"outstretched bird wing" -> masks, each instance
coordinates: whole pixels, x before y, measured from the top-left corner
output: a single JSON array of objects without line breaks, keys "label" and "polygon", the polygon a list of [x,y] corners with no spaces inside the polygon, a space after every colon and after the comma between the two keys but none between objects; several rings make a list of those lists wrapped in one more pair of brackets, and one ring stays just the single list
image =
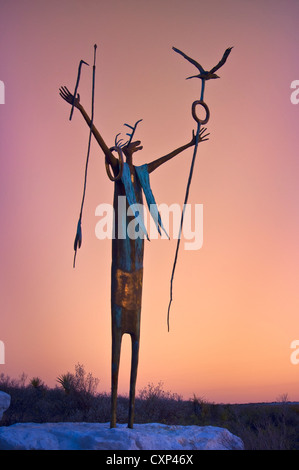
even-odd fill
[{"label": "outstretched bird wing", "polygon": [[213,67],[210,71],[210,73],[212,73],[216,72],[219,68],[223,66],[227,59],[232,49],[232,47],[228,48],[227,48],[224,53],[222,58],[217,65]]},{"label": "outstretched bird wing", "polygon": [[193,59],[188,56],[184,53],[178,49],[174,47],[171,48],[176,52],[180,54],[187,60],[195,66],[196,66],[198,70],[202,73],[206,72],[205,71],[201,65]]}]

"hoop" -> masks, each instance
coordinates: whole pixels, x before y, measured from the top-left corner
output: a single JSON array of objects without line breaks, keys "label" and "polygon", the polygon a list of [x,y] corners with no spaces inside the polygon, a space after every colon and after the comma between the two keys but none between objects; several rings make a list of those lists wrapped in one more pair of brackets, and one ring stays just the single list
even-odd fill
[{"label": "hoop", "polygon": [[[194,101],[192,105],[192,115],[194,119],[196,122],[204,125],[205,124],[209,121],[210,116],[210,112],[208,107],[206,103],[202,100],[196,100],[198,101]],[[203,120],[199,118],[198,117],[196,114],[196,106],[198,105],[202,105],[206,112],[206,116]]]},{"label": "hoop", "polygon": [[110,148],[110,151],[117,151],[119,158],[119,172],[117,176],[115,177],[113,177],[110,170],[109,163],[107,160],[107,157],[105,157],[105,165],[107,174],[110,180],[114,182],[119,180],[122,176],[123,170],[123,156],[122,151],[120,147],[115,146],[115,147]]}]

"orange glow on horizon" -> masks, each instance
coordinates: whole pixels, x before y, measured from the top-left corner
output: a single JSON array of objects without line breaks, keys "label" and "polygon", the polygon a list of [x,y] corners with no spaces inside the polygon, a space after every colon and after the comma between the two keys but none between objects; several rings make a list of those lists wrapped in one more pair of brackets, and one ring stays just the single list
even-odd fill
[{"label": "orange glow on horizon", "polygon": [[[113,185],[107,177],[102,153],[93,138],[82,224],[83,241],[73,270],[73,242],[80,208],[89,129],[76,109],[69,122],[70,107],[59,97],[58,89],[62,84],[74,89],[79,60],[92,64],[94,43],[98,44],[95,97],[95,124],[110,147],[117,132],[125,132],[123,124],[143,119],[134,136],[142,141],[143,150],[136,154],[136,164],[147,163],[190,141],[195,124],[191,114],[192,101],[199,99],[200,80],[184,80],[194,73],[193,67],[171,50],[174,45],[208,67],[216,64],[227,47],[234,46],[226,64],[219,70],[220,79],[207,82],[204,96],[212,115],[208,124],[209,141],[200,144],[188,203],[203,204],[203,247],[196,251],[180,250],[175,276],[169,334],[166,323],[170,277],[177,240],[153,240],[145,245],[140,354],[137,384],[138,391],[150,382],[164,382],[164,388],[190,398],[195,394],[216,402],[271,401],[281,394],[288,393],[291,400],[299,400],[299,366],[291,363],[291,342],[299,337],[299,299],[298,130],[299,106],[291,103],[291,82],[299,78],[297,51],[299,4],[296,0],[263,2],[173,0],[169,2],[135,0],[40,2],[29,0],[25,3],[15,0],[1,6],[0,31],[1,80],[5,85],[5,104],[0,104],[1,136],[1,303],[0,340],[5,344],[5,364],[0,364],[0,372],[15,377],[24,372],[30,377],[38,376],[52,387],[60,374],[73,370],[78,362],[100,379],[99,390],[110,392],[111,333],[110,328],[110,290],[111,240],[98,240],[94,234],[97,221],[95,210],[99,203],[112,203]],[[192,155],[189,149],[151,175],[152,189],[158,204],[183,203]],[[119,392],[125,394],[129,392],[130,338],[123,338]],[[79,89],[81,102],[90,115],[92,67],[83,67]]]}]

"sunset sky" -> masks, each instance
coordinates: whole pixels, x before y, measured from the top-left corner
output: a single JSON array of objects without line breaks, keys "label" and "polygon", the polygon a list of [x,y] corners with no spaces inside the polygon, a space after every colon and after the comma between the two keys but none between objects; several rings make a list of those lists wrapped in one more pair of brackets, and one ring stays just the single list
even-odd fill
[{"label": "sunset sky", "polygon": [[[135,155],[135,164],[140,165],[151,161],[190,141],[195,124],[191,114],[191,105],[200,95],[200,79],[184,80],[197,70],[172,50],[172,46],[179,48],[209,69],[217,63],[227,47],[234,47],[225,65],[219,71],[220,79],[207,81],[205,96],[211,115],[208,125],[210,139],[199,146],[189,198],[190,205],[203,204],[203,247],[196,251],[180,250],[175,276],[169,333],[166,322],[171,273],[177,240],[156,239],[145,243],[144,274],[141,322],[141,338],[137,391],[150,383],[164,382],[164,388],[190,398],[194,394],[216,402],[272,401],[285,392],[291,400],[299,400],[299,366],[291,363],[291,342],[299,338],[299,154],[299,106],[291,103],[291,82],[299,79],[299,2],[294,0],[95,0],[0,0],[0,79],[5,85],[5,104],[0,104],[0,213],[1,217],[0,270],[0,339],[5,344],[5,364],[0,364],[0,372],[16,378],[24,371],[30,378],[37,376],[50,386],[55,386],[57,376],[73,370],[78,362],[100,380],[98,390],[110,392],[111,345],[110,290],[111,240],[96,239],[96,207],[103,203],[112,203],[113,185],[106,175],[103,153],[94,139],[92,143],[82,224],[83,242],[73,270],[73,243],[80,209],[89,129],[77,109],[69,122],[70,106],[59,97],[59,87],[64,84],[73,92],[81,58],[92,65],[94,43],[98,45],[95,94],[95,124],[110,147],[117,133],[126,131],[123,124],[143,119],[134,135],[143,142],[143,150]],[[152,189],[158,204],[183,203],[193,151],[189,149],[151,174]],[[119,393],[129,394],[130,337],[123,338]],[[89,114],[91,110],[92,67],[83,66],[79,89],[81,102]]]}]

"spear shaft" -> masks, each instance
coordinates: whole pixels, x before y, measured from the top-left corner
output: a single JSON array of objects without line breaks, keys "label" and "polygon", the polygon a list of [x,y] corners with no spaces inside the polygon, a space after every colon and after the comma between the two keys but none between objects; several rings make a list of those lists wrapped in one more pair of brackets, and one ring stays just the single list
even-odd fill
[{"label": "spear shaft", "polygon": [[[73,266],[75,269],[75,264],[77,249],[81,247],[82,239],[82,233],[81,224],[83,208],[85,198],[87,179],[87,174],[89,159],[91,143],[92,129],[93,125],[94,113],[94,104],[95,84],[95,80],[96,58],[96,52],[97,46],[95,43],[94,48],[94,59],[93,66],[92,89],[92,102],[91,117],[89,137],[85,169],[84,183],[82,199],[80,213],[78,222],[76,235],[74,243],[74,249],[75,253],[74,254]],[[81,60],[80,65],[82,61]]]},{"label": "spear shaft", "polygon": [[[173,285],[174,275],[176,267],[181,238],[182,229],[183,225],[186,205],[188,201],[189,194],[193,173],[198,147],[199,141],[199,137],[201,126],[201,122],[198,120],[197,125],[196,139],[191,163],[187,185],[186,190],[183,208],[181,218],[180,224],[179,233],[175,255],[172,271],[170,283],[170,299],[168,307],[167,319],[167,323],[168,331],[169,333],[170,325],[169,323],[170,309],[173,298]],[[202,79],[201,92],[200,100],[203,101],[205,85],[205,81],[206,80]]]}]

